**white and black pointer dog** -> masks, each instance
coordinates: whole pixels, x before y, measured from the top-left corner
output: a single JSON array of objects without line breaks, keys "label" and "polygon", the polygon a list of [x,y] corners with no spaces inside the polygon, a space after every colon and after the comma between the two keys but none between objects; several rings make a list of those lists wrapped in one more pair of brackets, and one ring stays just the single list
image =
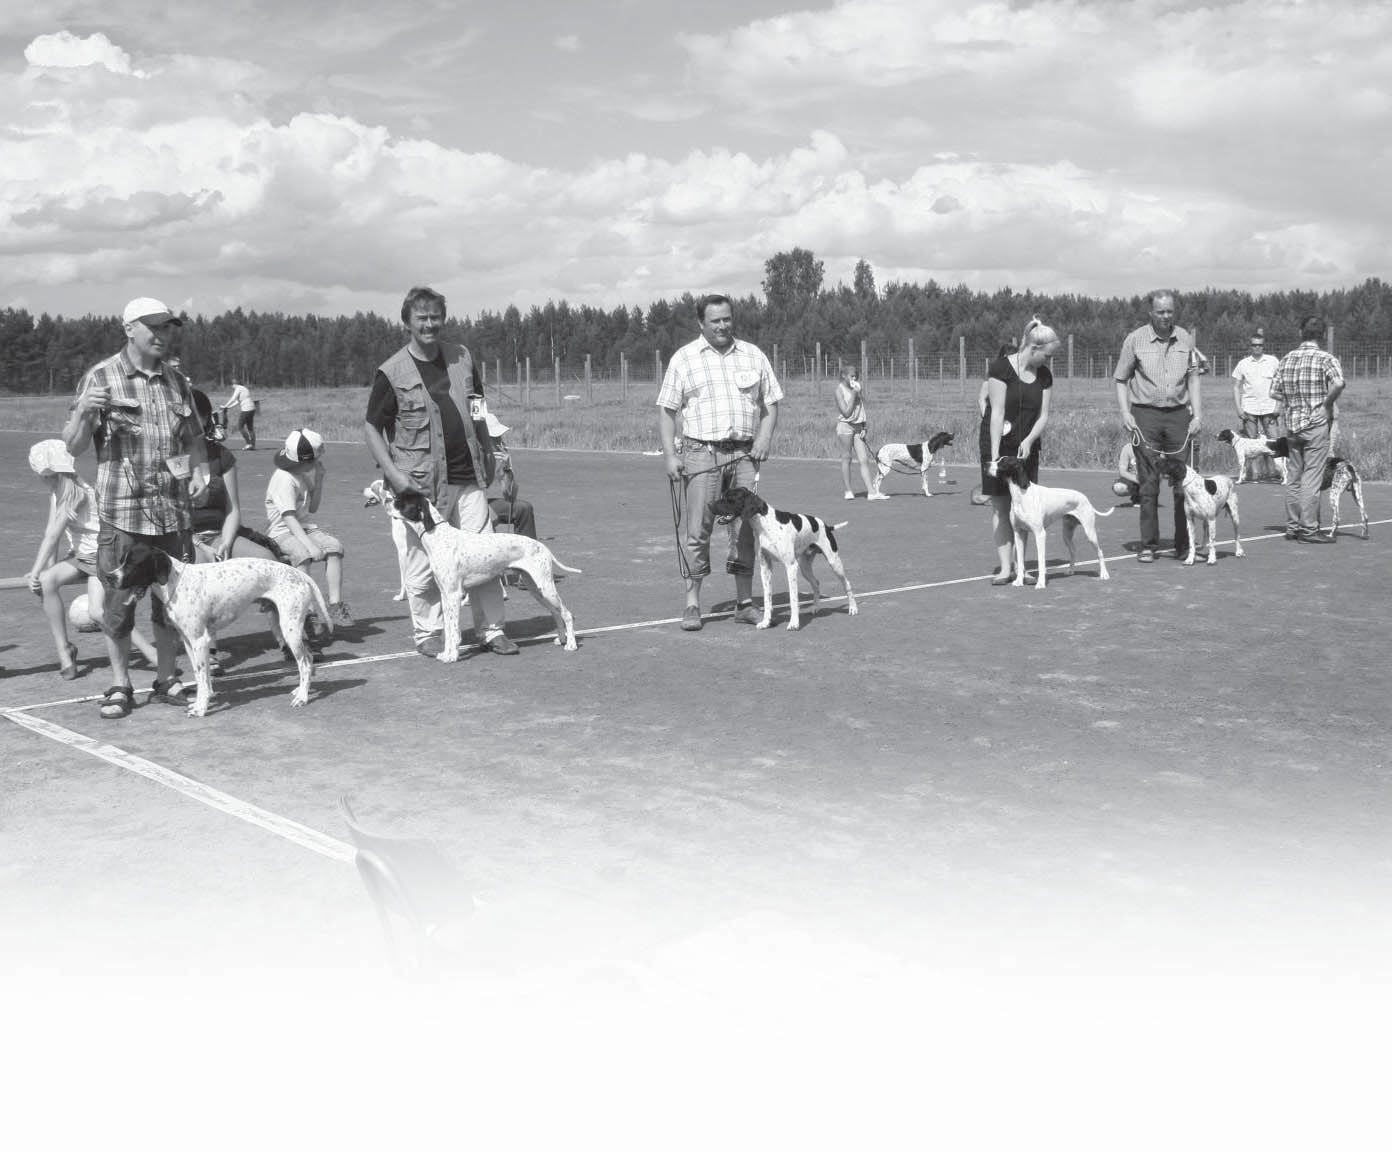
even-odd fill
[{"label": "white and black pointer dog", "polygon": [[1240,538],[1239,504],[1235,481],[1225,475],[1203,476],[1180,459],[1166,456],[1160,461],[1159,470],[1167,480],[1180,482],[1188,525],[1189,545],[1187,556],[1183,561],[1186,566],[1194,563],[1199,540],[1200,525],[1206,525],[1208,537],[1208,551],[1207,564],[1217,563],[1216,545],[1217,523],[1220,512],[1226,508],[1235,531],[1235,556],[1241,557],[1245,555]]},{"label": "white and black pointer dog", "polygon": [[1069,573],[1073,573],[1076,561],[1073,530],[1079,527],[1097,551],[1100,580],[1109,579],[1105,558],[1097,537],[1095,519],[1111,515],[1113,510],[1098,512],[1083,493],[1071,489],[1047,487],[1031,482],[1026,475],[1026,461],[1011,456],[1001,458],[997,464],[997,476],[1007,482],[1011,495],[1010,517],[1014,535],[1015,561],[1014,587],[1024,586],[1026,532],[1034,538],[1037,567],[1035,589],[1046,588],[1046,529],[1056,522],[1062,521],[1064,542],[1069,556]]},{"label": "white and black pointer dog", "polygon": [[[1364,502],[1361,478],[1356,468],[1351,461],[1339,456],[1329,456],[1321,482],[1321,491],[1329,491],[1332,517],[1330,536],[1331,541],[1336,540],[1340,522],[1339,507],[1342,496],[1346,491],[1351,493],[1361,517],[1363,530],[1363,539],[1369,539],[1369,521]],[[1277,459],[1284,464],[1288,453],[1288,442],[1286,437],[1281,437],[1269,442]],[[1317,517],[1317,529],[1320,522]]]},{"label": "white and black pointer dog", "polygon": [[820,599],[820,585],[812,570],[812,563],[817,553],[823,554],[844,588],[850,616],[858,614],[858,608],[839,553],[834,531],[847,523],[829,524],[813,516],[774,509],[754,492],[742,487],[732,487],[710,506],[721,524],[737,519],[750,522],[755,532],[764,602],[762,619],[756,627],[767,628],[771,625],[773,599],[772,582],[772,560],[782,564],[786,570],[790,611],[788,631],[800,628],[800,613],[798,572],[805,578],[813,593],[811,612],[815,617]]},{"label": "white and black pointer dog", "polygon": [[189,565],[146,543],[135,543],[115,576],[118,587],[151,587],[164,603],[167,619],[179,632],[196,679],[196,695],[187,712],[191,716],[205,716],[213,693],[209,653],[214,637],[254,601],[274,605],[273,631],[294,656],[299,672],[298,686],[292,695],[292,707],[307,704],[314,662],[305,637],[306,618],[313,612],[331,634],[332,622],[321,589],[308,574],[290,565],[261,558],[234,558],[211,564]]},{"label": "white and black pointer dog", "polygon": [[[393,601],[403,601],[408,597],[405,582],[405,571],[407,552],[407,529],[399,518],[391,518],[391,533],[397,553],[400,582],[398,590],[392,597]],[[363,489],[364,507],[384,506],[390,494],[390,488],[380,476]]]},{"label": "white and black pointer dog", "polygon": [[1243,484],[1250,468],[1254,468],[1257,459],[1264,457],[1272,460],[1276,468],[1282,483],[1287,483],[1287,462],[1285,457],[1276,456],[1273,446],[1273,442],[1266,439],[1245,437],[1231,429],[1223,429],[1214,436],[1217,440],[1230,444],[1236,454],[1238,466],[1236,484]]},{"label": "white and black pointer dog", "polygon": [[437,659],[447,663],[459,660],[459,612],[463,591],[501,577],[511,569],[523,574],[524,586],[552,613],[557,632],[555,643],[572,652],[577,648],[572,616],[562,601],[555,586],[555,569],[580,575],[580,570],[561,563],[543,543],[517,533],[479,533],[463,531],[444,522],[426,496],[413,491],[385,499],[386,510],[418,535],[440,588],[443,619],[442,650]]},{"label": "white and black pointer dog", "polygon": [[881,496],[881,484],[892,470],[911,471],[915,466],[920,474],[922,489],[925,496],[933,496],[929,488],[928,473],[936,454],[953,442],[954,434],[940,430],[923,442],[911,444],[899,443],[886,444],[879,448],[875,457],[877,474],[873,482],[872,495]]}]

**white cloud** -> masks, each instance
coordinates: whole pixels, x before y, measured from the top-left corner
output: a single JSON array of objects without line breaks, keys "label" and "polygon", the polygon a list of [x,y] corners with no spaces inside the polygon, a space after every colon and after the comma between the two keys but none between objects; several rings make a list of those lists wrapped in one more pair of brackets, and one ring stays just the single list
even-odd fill
[{"label": "white cloud", "polygon": [[140,76],[144,74],[132,69],[129,54],[117,47],[103,34],[99,33],[86,37],[78,37],[66,31],[38,36],[25,49],[25,59],[33,68],[74,69],[97,66],[115,74]]}]

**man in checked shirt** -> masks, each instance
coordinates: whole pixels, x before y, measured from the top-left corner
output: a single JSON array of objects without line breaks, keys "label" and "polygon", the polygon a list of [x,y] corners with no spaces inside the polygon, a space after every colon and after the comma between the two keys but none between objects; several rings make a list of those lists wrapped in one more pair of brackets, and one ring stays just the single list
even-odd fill
[{"label": "man in checked shirt", "polygon": [[1301,346],[1283,357],[1272,380],[1271,395],[1279,405],[1287,431],[1288,455],[1287,513],[1285,539],[1322,544],[1330,541],[1317,530],[1323,476],[1330,453],[1335,404],[1345,385],[1339,360],[1321,347],[1326,335],[1326,323],[1315,315],[1301,320]]},{"label": "man in checked shirt", "polygon": [[[758,466],[768,458],[782,392],[772,367],[761,349],[734,337],[732,301],[726,295],[703,295],[696,303],[701,335],[677,351],[667,368],[658,397],[660,435],[669,479],[684,484],[684,517],[680,528],[685,559],[686,603],[680,628],[693,632],[702,629],[700,594],[703,579],[710,574],[710,538],[715,524],[711,504],[728,488],[738,486],[753,489]],[[756,625],[761,616],[751,601],[756,542],[751,524],[744,520],[730,523],[726,570],[734,576],[736,591],[735,621]],[[682,422],[682,447],[679,455],[676,446],[678,413]]]}]

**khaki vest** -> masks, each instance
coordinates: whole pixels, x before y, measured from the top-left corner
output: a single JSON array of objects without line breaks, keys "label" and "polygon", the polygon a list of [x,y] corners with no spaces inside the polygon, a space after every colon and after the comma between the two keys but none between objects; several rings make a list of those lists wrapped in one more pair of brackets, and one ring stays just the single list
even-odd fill
[{"label": "khaki vest", "polygon": [[[399,350],[379,367],[396,394],[397,408],[394,433],[389,447],[393,462],[412,478],[423,482],[443,516],[450,514],[442,503],[447,480],[446,452],[439,406],[427,392],[414,359],[408,347]],[[466,347],[441,341],[440,346],[449,376],[449,393],[461,415],[477,484],[485,489],[494,477],[495,457],[485,421],[471,419],[470,399],[473,395],[473,358]]]}]

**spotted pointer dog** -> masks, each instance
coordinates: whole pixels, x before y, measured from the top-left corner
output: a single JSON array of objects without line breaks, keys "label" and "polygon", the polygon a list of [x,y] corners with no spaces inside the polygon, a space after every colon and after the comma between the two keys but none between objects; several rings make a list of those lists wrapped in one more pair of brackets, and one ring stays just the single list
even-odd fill
[{"label": "spotted pointer dog", "polygon": [[299,673],[298,685],[292,696],[292,707],[307,704],[314,662],[305,637],[306,618],[314,612],[329,634],[333,624],[321,589],[309,575],[293,566],[262,558],[234,558],[211,564],[187,564],[148,544],[136,542],[115,575],[118,588],[149,587],[163,601],[167,619],[179,632],[196,681],[196,696],[188,708],[189,716],[205,717],[212,695],[210,651],[215,633],[228,626],[253,601],[274,605],[273,630],[293,654]]},{"label": "spotted pointer dog", "polygon": [[1046,587],[1046,539],[1048,526],[1061,521],[1063,538],[1069,555],[1070,576],[1075,568],[1074,530],[1079,527],[1097,551],[1100,579],[1109,580],[1104,554],[1097,537],[1095,518],[1110,516],[1115,509],[1099,513],[1083,493],[1072,489],[1048,487],[1030,481],[1026,473],[1026,461],[1008,455],[997,462],[997,476],[1007,482],[1011,495],[1010,518],[1014,536],[1015,570],[1014,587],[1024,585],[1026,533],[1032,535],[1035,546],[1037,570],[1035,588],[1041,590]]},{"label": "spotted pointer dog", "polygon": [[1245,555],[1240,538],[1239,504],[1235,480],[1225,475],[1203,476],[1180,459],[1166,456],[1160,461],[1159,470],[1172,483],[1178,481],[1182,487],[1185,511],[1188,522],[1189,548],[1183,564],[1194,565],[1201,525],[1206,525],[1208,540],[1207,565],[1217,563],[1216,548],[1217,522],[1220,513],[1225,507],[1235,530],[1235,556],[1241,557]]},{"label": "spotted pointer dog", "polygon": [[877,450],[875,457],[877,474],[873,481],[872,494],[878,498],[881,494],[881,483],[895,469],[906,471],[915,466],[919,471],[924,495],[931,497],[928,475],[937,453],[954,442],[954,433],[939,430],[922,443],[895,443],[885,444]]},{"label": "spotted pointer dog", "polygon": [[761,629],[770,627],[772,615],[772,561],[776,560],[784,566],[787,576],[790,616],[787,630],[797,630],[800,626],[798,572],[805,578],[813,593],[811,613],[815,616],[820,599],[820,585],[812,570],[812,563],[818,551],[824,556],[839,579],[847,597],[849,615],[858,615],[858,608],[838,550],[835,531],[847,523],[829,524],[813,516],[774,509],[754,492],[742,487],[731,487],[710,506],[719,522],[727,524],[736,519],[750,522],[755,530],[764,602],[762,619],[756,626]]}]

